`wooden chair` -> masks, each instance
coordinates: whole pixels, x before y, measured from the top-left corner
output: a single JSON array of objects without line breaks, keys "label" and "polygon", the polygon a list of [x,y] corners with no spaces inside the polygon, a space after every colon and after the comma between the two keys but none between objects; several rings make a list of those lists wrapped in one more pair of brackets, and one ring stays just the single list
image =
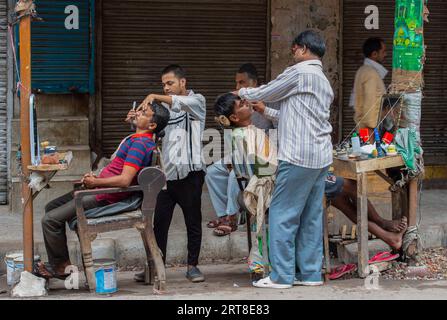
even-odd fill
[{"label": "wooden chair", "polygon": [[[154,285],[154,293],[164,292],[166,288],[166,277],[165,268],[160,250],[157,245],[153,229],[153,216],[155,208],[157,196],[160,191],[166,183],[166,178],[164,173],[157,167],[148,167],[141,170],[138,176],[138,185],[133,186],[126,188],[108,188],[76,191],[74,195],[76,206],[77,222],[77,231],[80,243],[84,269],[90,291],[94,292],[96,288],[96,284],[93,265],[92,249],[91,242],[96,238],[97,234],[107,232],[131,228],[135,228],[140,232],[143,242],[147,259],[147,265],[145,269],[145,275],[146,281]],[[140,210],[133,211],[111,216],[91,219],[86,218],[82,204],[82,198],[89,195],[106,194],[124,192],[135,192],[139,191],[143,193],[143,198]],[[155,275],[153,269],[155,265]]]}]

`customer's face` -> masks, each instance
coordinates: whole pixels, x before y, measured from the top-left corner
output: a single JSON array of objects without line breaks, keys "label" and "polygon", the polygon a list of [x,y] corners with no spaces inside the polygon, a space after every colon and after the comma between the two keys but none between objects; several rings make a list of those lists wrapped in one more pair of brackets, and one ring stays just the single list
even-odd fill
[{"label": "customer's face", "polygon": [[186,89],[186,79],[182,78],[182,79],[178,78],[173,72],[170,72],[162,76],[162,80],[163,90],[166,96],[167,95],[179,95],[183,93]]},{"label": "customer's face", "polygon": [[257,81],[250,78],[246,72],[242,72],[244,73],[236,73],[235,81],[236,83],[236,90],[240,90],[242,88],[253,88],[257,87]]},{"label": "customer's face", "polygon": [[149,105],[145,105],[140,109],[137,112],[135,120],[135,124],[139,129],[144,130],[148,130],[148,129],[152,131],[156,128],[156,123],[152,122],[154,113],[152,109]]},{"label": "customer's face", "polygon": [[234,111],[232,115],[230,115],[230,119],[236,126],[240,126],[240,124],[245,122],[251,118],[253,111],[248,102],[248,101],[239,99],[235,101]]}]

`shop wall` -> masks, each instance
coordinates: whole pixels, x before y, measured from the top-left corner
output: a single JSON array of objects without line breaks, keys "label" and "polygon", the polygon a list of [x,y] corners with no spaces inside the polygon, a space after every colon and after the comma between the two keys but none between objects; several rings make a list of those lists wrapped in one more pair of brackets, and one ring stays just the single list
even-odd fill
[{"label": "shop wall", "polygon": [[333,137],[334,141],[338,141],[338,119],[340,75],[339,71],[341,66],[339,58],[340,9],[339,0],[271,0],[271,79],[275,78],[285,68],[293,63],[290,49],[293,39],[302,31],[309,28],[318,29],[326,41],[327,47],[327,51],[323,61],[325,72],[332,85],[335,95],[331,117],[331,122],[334,128]]}]

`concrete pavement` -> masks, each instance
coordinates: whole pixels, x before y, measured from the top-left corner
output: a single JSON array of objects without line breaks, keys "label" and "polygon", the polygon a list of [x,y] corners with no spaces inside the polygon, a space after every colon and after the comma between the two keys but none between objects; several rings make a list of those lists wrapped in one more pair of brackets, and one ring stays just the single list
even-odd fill
[{"label": "concrete pavement", "polygon": [[[221,265],[205,265],[200,267],[206,276],[206,283],[193,284],[184,278],[184,267],[167,268],[167,284],[168,292],[163,295],[152,295],[152,287],[136,283],[132,280],[133,272],[118,272],[118,292],[109,296],[100,296],[96,294],[90,294],[86,289],[76,290],[65,290],[63,281],[55,280],[51,282],[49,296],[37,299],[62,300],[82,300],[101,299],[108,300],[112,299],[123,300],[229,300],[233,301],[254,300],[298,300],[302,299],[321,300],[339,300],[350,299],[361,300],[365,299],[380,300],[421,300],[428,299],[447,300],[447,281],[418,281],[384,280],[379,277],[379,290],[368,290],[363,279],[355,279],[332,281],[322,287],[301,287],[297,286],[286,290],[252,288],[245,264],[223,264]],[[0,280],[0,289],[5,289],[4,275]],[[10,299],[7,293],[0,295],[0,299]]]}]

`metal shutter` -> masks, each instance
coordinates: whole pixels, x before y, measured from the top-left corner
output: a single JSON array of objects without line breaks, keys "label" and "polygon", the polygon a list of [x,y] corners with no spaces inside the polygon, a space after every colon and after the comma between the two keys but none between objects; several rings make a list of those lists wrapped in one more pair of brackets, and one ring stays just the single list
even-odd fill
[{"label": "metal shutter", "polygon": [[215,127],[212,105],[217,95],[235,89],[234,76],[240,64],[250,62],[255,63],[262,80],[265,80],[267,52],[267,0],[187,0],[139,1],[103,0],[101,11],[102,17],[102,84],[102,150],[107,154],[111,154],[119,142],[130,130],[123,120],[133,101],[140,101],[150,92],[161,93],[160,70],[170,63],[178,63],[186,69],[189,82],[188,87],[205,96],[207,100],[207,127]]},{"label": "metal shutter", "polygon": [[[424,92],[425,96],[422,106],[422,113],[421,132],[426,164],[447,164],[447,137],[445,131],[447,124],[447,65],[447,59],[444,52],[447,45],[447,38],[442,36],[447,28],[445,17],[447,13],[447,8],[443,0],[430,0],[428,3],[430,11],[430,23],[425,24],[425,42],[427,46],[427,60],[425,68],[425,87]],[[362,44],[369,37],[375,36],[382,37],[386,42],[388,54],[385,65],[390,72],[385,81],[387,85],[391,82],[392,44],[392,39],[394,31],[394,1],[384,0],[380,1],[362,0],[343,0],[343,106],[342,125],[343,139],[347,136],[354,126],[353,111],[349,104],[349,99],[353,85],[356,71],[363,64]],[[380,30],[366,30],[364,26],[365,15],[364,10],[369,5],[376,5],[380,12]]]},{"label": "metal shutter", "polygon": [[0,0],[0,204],[6,204],[7,200],[8,173],[7,134],[7,69],[7,0]]},{"label": "metal shutter", "polygon": [[[47,93],[93,92],[94,77],[91,59],[92,59],[90,44],[91,43],[90,22],[94,0],[36,0],[36,10],[43,21],[34,21],[31,28],[32,62],[32,89],[40,92]],[[66,29],[65,24],[66,15],[65,8],[70,5],[75,5],[79,11],[79,29]]]}]

